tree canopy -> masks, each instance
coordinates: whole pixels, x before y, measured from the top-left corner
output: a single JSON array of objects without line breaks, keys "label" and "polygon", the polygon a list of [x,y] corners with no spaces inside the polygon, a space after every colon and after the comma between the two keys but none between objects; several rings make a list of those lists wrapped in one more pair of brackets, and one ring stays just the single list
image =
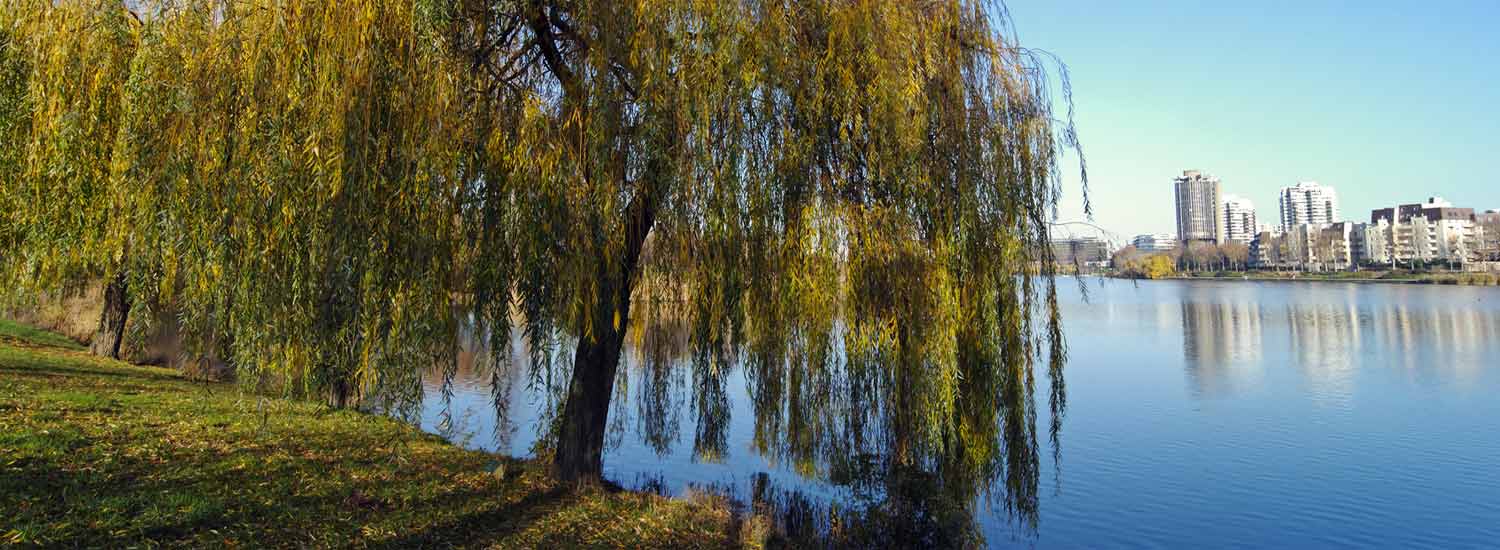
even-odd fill
[{"label": "tree canopy", "polygon": [[9,0],[0,25],[0,206],[0,274],[15,294],[62,288],[84,278],[126,275],[137,308],[170,308],[202,348],[229,357],[245,381],[282,380],[294,391],[330,395],[338,403],[409,407],[421,399],[420,377],[435,364],[451,375],[461,333],[471,330],[504,348],[513,330],[523,332],[533,360],[520,367],[493,353],[497,385],[506,369],[523,368],[560,397],[550,429],[560,476],[598,477],[604,424],[628,327],[673,319],[687,325],[700,456],[722,455],[726,366],[742,363],[757,407],[756,449],[818,470],[833,456],[876,456],[885,468],[923,468],[955,487],[999,489],[1007,505],[1034,520],[1039,459],[1034,390],[1038,369],[1049,378],[1053,441],[1065,402],[1062,334],[1052,278],[1047,221],[1060,195],[1059,157],[1078,143],[1070,125],[1055,116],[1045,57],[1014,42],[1000,5],[978,0],[867,2],[840,0],[801,1],[229,0],[153,2]]}]

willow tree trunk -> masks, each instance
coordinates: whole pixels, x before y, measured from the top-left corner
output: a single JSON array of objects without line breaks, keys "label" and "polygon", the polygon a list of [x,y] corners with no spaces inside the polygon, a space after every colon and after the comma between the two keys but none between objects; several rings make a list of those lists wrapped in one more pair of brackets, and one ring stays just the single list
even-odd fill
[{"label": "willow tree trunk", "polygon": [[609,407],[625,334],[629,323],[630,298],[636,279],[636,271],[644,241],[654,222],[654,199],[637,197],[627,209],[628,217],[624,253],[617,261],[602,263],[598,269],[599,287],[590,318],[589,334],[580,335],[567,395],[559,422],[553,468],[558,479],[569,482],[596,483],[602,479],[602,454]]},{"label": "willow tree trunk", "polygon": [[329,407],[342,410],[349,406],[352,392],[348,377],[341,374],[329,384],[327,391],[327,402]]},{"label": "willow tree trunk", "polygon": [[127,317],[131,306],[128,290],[124,274],[119,274],[105,288],[103,309],[101,313],[97,330],[91,342],[91,353],[119,360]]}]

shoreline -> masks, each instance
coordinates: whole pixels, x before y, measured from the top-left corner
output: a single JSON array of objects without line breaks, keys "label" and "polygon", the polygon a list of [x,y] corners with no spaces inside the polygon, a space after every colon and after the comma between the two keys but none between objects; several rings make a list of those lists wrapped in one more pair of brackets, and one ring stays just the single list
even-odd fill
[{"label": "shoreline", "polygon": [[1101,277],[1113,279],[1126,280],[1220,281],[1233,282],[1286,282],[1380,284],[1438,286],[1500,287],[1500,275],[1484,273],[1454,273],[1452,274],[1427,274],[1409,277],[1392,278],[1379,276],[1365,277],[1290,276],[1284,277],[1244,274],[1232,276],[1206,276],[1176,275],[1154,279],[1126,277],[1115,274],[1102,274]]}]

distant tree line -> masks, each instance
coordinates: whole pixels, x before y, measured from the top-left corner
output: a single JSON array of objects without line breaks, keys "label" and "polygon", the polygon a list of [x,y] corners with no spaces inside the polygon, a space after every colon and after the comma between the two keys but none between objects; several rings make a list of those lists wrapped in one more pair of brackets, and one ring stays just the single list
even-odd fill
[{"label": "distant tree line", "polygon": [[1111,266],[1122,276],[1130,278],[1157,279],[1174,276],[1179,272],[1201,272],[1242,271],[1249,268],[1250,252],[1248,246],[1237,242],[1231,242],[1220,245],[1203,242],[1189,242],[1186,247],[1179,246],[1169,251],[1159,252],[1144,251],[1132,246],[1127,246],[1115,252],[1111,259]]}]

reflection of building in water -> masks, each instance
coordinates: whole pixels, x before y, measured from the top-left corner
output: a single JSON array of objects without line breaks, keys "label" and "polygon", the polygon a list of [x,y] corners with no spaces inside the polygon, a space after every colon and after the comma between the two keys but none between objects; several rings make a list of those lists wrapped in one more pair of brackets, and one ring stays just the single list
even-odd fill
[{"label": "reflection of building in water", "polygon": [[1357,370],[1364,368],[1400,368],[1417,373],[1441,372],[1445,376],[1457,376],[1459,381],[1485,367],[1481,358],[1500,338],[1500,318],[1493,309],[1465,307],[1460,296],[1432,296],[1413,305],[1403,300],[1384,301],[1376,305],[1365,304],[1353,293],[1346,301],[1308,304],[1296,302],[1288,304],[1285,315],[1294,361],[1306,376],[1315,397],[1335,406],[1347,406],[1356,389]]},{"label": "reflection of building in water", "polygon": [[1261,315],[1257,304],[1250,302],[1226,303],[1200,302],[1183,302],[1181,306],[1183,335],[1184,355],[1189,381],[1193,391],[1200,396],[1234,393],[1258,377],[1262,352]]},{"label": "reflection of building in water", "polygon": [[[1348,295],[1332,299],[1322,290],[1303,299],[1294,297],[1283,304],[1265,306],[1226,290],[1190,297],[1180,304],[1185,367],[1191,391],[1199,397],[1230,396],[1260,382],[1265,367],[1292,366],[1302,373],[1314,400],[1335,408],[1349,405],[1354,394],[1359,369],[1398,367],[1420,374],[1436,372],[1461,379],[1478,374],[1485,366],[1482,357],[1500,343],[1500,316],[1493,308],[1464,306],[1465,297],[1451,296],[1424,298],[1415,305],[1402,299],[1365,301],[1356,287],[1348,287]],[[1285,332],[1274,325],[1285,323]]]},{"label": "reflection of building in water", "polygon": [[1362,349],[1359,322],[1360,315],[1355,300],[1351,299],[1336,304],[1332,303],[1300,304],[1294,301],[1288,305],[1286,312],[1290,340],[1298,366],[1304,371],[1311,386],[1313,398],[1326,404],[1338,406],[1347,405],[1352,394],[1356,354]]},{"label": "reflection of building in water", "polygon": [[1413,308],[1399,303],[1370,311],[1371,332],[1376,343],[1368,353],[1385,358],[1387,363],[1412,371],[1448,370],[1462,378],[1472,374],[1487,366],[1477,359],[1500,342],[1500,315],[1489,309],[1458,306],[1439,308]]}]

